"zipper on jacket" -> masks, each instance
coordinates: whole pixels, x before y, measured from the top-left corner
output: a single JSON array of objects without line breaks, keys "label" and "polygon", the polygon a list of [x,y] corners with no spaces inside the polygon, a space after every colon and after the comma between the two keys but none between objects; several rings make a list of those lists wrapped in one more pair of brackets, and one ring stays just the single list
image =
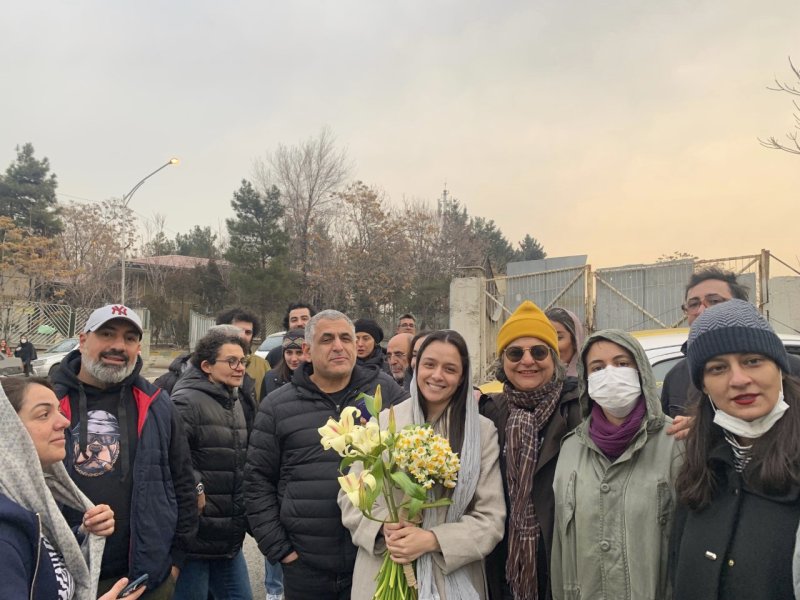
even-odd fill
[{"label": "zipper on jacket", "polygon": [[41,539],[42,535],[41,530],[42,530],[41,517],[38,511],[36,514],[38,527],[37,528],[37,554],[36,563],[31,585],[30,600],[33,600],[36,582],[40,563],[42,542]]}]

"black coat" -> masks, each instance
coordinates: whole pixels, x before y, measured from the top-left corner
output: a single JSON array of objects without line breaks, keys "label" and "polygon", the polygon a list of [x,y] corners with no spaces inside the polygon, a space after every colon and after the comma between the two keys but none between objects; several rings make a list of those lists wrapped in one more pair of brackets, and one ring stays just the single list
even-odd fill
[{"label": "black coat", "polygon": [[210,381],[203,371],[191,367],[176,383],[171,397],[182,417],[191,453],[196,482],[202,482],[205,488],[206,502],[204,511],[200,514],[198,535],[189,549],[189,557],[199,559],[232,558],[241,547],[246,529],[246,521],[243,492],[243,478],[247,447],[248,428],[243,407],[243,393],[237,389],[232,392],[225,386]]},{"label": "black coat", "polygon": [[[582,421],[578,399],[578,384],[576,378],[568,377],[564,384],[559,405],[545,427],[539,454],[539,460],[535,470],[531,497],[541,529],[541,533],[537,555],[537,569],[540,600],[549,600],[552,596],[549,583],[549,568],[553,537],[555,506],[553,486],[556,464],[562,439]],[[506,468],[505,441],[509,410],[503,393],[489,396],[481,396],[479,412],[494,422],[497,429],[500,448],[500,467],[502,473],[507,512],[510,512]],[[500,600],[510,594],[505,577],[505,568],[507,556],[507,528],[505,536],[485,560],[487,582],[490,600]]]},{"label": "black coat", "polygon": [[37,359],[37,353],[35,348],[31,342],[27,341],[28,342],[22,343],[16,348],[14,352],[14,356],[18,358],[24,363],[28,363],[32,361]]},{"label": "black coat", "polygon": [[340,457],[333,450],[323,451],[318,430],[331,417],[338,419],[343,407],[356,405],[356,397],[363,392],[373,394],[380,383],[384,408],[406,399],[408,395],[392,378],[375,366],[367,367],[355,366],[349,383],[342,394],[336,394],[336,399],[321,391],[310,379],[313,369],[311,364],[306,363],[294,371],[292,381],[268,396],[268,400],[261,403],[252,432],[245,471],[245,499],[250,527],[261,551],[269,561],[277,562],[295,550],[309,567],[334,573],[352,573],[357,552],[348,530],[342,525],[341,514],[337,501]]},{"label": "black coat", "polygon": [[769,495],[753,490],[743,483],[742,476],[734,470],[731,448],[724,440],[712,450],[709,461],[715,474],[717,489],[710,505],[698,512],[679,505],[670,542],[670,560],[675,600],[762,600],[793,599],[792,559],[800,513],[800,490],[795,486],[782,496]]},{"label": "black coat", "polygon": [[170,364],[166,372],[153,381],[154,385],[167,391],[171,395],[173,388],[184,372],[188,370],[190,366],[189,360],[192,354],[182,354],[175,358]]}]

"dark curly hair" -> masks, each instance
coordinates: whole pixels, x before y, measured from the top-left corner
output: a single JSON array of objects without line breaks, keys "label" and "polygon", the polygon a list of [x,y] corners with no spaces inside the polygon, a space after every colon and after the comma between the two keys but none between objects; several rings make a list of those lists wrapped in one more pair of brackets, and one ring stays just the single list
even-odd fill
[{"label": "dark curly hair", "polygon": [[285,315],[283,321],[283,327],[285,330],[289,330],[289,316],[291,311],[298,309],[305,308],[309,310],[309,316],[313,317],[317,312],[312,305],[306,303],[300,302],[290,303],[286,310]]},{"label": "dark curly hair", "polygon": [[736,274],[730,271],[726,271],[716,267],[710,267],[693,273],[688,282],[685,289],[685,297],[688,297],[689,290],[701,283],[710,280],[718,280],[727,283],[733,298],[748,301],[749,292],[748,287],[738,282]]},{"label": "dark curly hair", "polygon": [[207,332],[205,336],[198,341],[194,351],[190,358],[190,363],[196,368],[201,369],[201,365],[205,360],[210,364],[216,364],[218,354],[221,347],[226,344],[235,344],[242,348],[243,352],[247,355],[248,351],[246,344],[239,334],[228,328],[233,326],[220,325],[212,328]]},{"label": "dark curly hair", "polygon": [[222,312],[217,315],[216,320],[216,325],[229,325],[236,321],[249,322],[253,324],[253,337],[258,337],[261,331],[261,323],[258,317],[253,313],[241,307],[237,307]]}]

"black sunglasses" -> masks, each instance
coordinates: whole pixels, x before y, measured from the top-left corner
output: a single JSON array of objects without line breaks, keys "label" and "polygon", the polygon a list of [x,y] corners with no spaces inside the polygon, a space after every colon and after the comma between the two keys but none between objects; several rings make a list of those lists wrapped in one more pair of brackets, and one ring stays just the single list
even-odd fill
[{"label": "black sunglasses", "polygon": [[521,361],[525,352],[529,351],[533,359],[537,361],[545,360],[550,353],[549,348],[545,345],[538,345],[522,348],[524,347],[513,346],[507,347],[504,352],[505,357],[511,362],[515,363]]}]

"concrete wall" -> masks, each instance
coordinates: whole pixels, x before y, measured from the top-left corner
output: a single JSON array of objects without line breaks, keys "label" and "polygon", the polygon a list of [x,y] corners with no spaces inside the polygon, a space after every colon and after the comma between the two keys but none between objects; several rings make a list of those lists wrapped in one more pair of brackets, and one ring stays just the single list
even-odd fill
[{"label": "concrete wall", "polygon": [[769,301],[765,308],[769,315],[770,322],[776,332],[796,334],[800,329],[800,277],[795,276],[771,277],[769,283]]},{"label": "concrete wall", "polygon": [[450,328],[459,332],[464,338],[468,346],[472,371],[473,382],[478,381],[481,375],[481,328],[485,309],[484,298],[484,279],[475,277],[454,278],[450,285]]}]

